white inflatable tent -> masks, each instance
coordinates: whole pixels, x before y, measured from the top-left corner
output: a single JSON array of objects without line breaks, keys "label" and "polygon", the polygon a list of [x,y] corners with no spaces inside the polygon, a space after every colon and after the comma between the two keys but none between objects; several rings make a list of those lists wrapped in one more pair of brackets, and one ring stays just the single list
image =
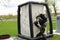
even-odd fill
[{"label": "white inflatable tent", "polygon": [[[32,4],[31,6],[32,8],[31,7],[32,13],[33,14],[29,13],[29,7],[28,6],[30,5],[26,5],[22,7],[21,8],[20,14],[21,18],[21,33],[24,35],[30,36],[30,28],[29,19],[30,21],[29,16],[31,16],[32,14],[32,22],[34,34],[35,37],[39,32],[40,31],[34,24],[35,19],[36,21],[36,16],[40,14],[41,13],[43,13],[44,9],[43,11],[44,7],[43,5]],[[29,14],[30,14],[31,15],[29,15]],[[23,32],[23,30],[24,30],[24,31]]]},{"label": "white inflatable tent", "polygon": [[48,34],[53,34],[52,27],[52,23],[50,14],[48,6],[46,3],[33,2],[29,2],[22,4],[18,6],[18,33],[20,37],[25,36],[32,38],[37,36],[36,35],[41,31],[34,25],[34,22],[36,18],[36,15],[37,17],[40,13],[44,13],[44,5],[46,7],[47,13],[49,20],[50,27],[49,31],[50,33]]}]

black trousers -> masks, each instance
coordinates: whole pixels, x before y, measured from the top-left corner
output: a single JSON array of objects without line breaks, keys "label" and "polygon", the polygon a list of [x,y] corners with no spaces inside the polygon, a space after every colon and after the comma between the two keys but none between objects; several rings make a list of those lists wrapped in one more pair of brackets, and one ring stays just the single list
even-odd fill
[{"label": "black trousers", "polygon": [[36,37],[42,36],[43,37],[35,40],[46,40],[46,38],[44,34],[38,33]]}]

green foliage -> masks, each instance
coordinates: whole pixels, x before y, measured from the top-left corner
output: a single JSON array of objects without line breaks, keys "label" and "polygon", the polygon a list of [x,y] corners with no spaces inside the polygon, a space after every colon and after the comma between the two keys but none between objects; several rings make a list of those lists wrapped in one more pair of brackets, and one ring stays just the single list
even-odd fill
[{"label": "green foliage", "polygon": [[[51,10],[51,5],[53,8],[52,12],[53,10],[54,12],[55,17],[57,14],[56,4],[56,0],[45,0],[45,2],[47,2],[50,7],[50,10]],[[50,11],[50,12],[51,12],[51,11]]]},{"label": "green foliage", "polygon": [[4,15],[0,16],[0,18],[7,19],[16,19],[17,17],[17,15],[7,14],[9,15]]}]

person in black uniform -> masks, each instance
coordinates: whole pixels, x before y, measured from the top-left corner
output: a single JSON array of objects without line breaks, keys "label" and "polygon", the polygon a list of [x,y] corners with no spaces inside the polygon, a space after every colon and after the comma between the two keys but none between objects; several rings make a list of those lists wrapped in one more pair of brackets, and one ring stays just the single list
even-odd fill
[{"label": "person in black uniform", "polygon": [[36,37],[41,36],[44,38],[42,39],[36,39],[39,40],[45,40],[47,39],[43,36],[46,36],[44,34],[46,25],[47,19],[44,14],[41,14],[36,17],[36,21],[34,23],[36,27],[40,29],[40,31],[37,35]]}]

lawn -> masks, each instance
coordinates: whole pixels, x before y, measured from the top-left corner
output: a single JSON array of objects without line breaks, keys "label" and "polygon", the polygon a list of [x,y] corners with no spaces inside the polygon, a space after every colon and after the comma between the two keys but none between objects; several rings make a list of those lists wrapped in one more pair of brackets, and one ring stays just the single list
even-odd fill
[{"label": "lawn", "polygon": [[49,40],[60,40],[60,35],[54,35],[53,37],[46,39]]},{"label": "lawn", "polygon": [[[17,36],[18,33],[18,30],[17,30],[17,21],[16,20],[10,20],[8,21],[8,20],[7,21],[0,21],[0,35],[2,35],[2,34],[10,34],[11,36]],[[54,35],[53,37],[49,38],[47,40],[59,40],[60,39],[60,35]],[[55,20],[55,17],[52,17],[52,22],[53,22],[53,29],[56,29],[56,20]],[[49,25],[47,24],[47,28],[49,28]],[[47,29],[48,30],[48,29]]]},{"label": "lawn", "polygon": [[[52,24],[53,24],[53,28],[55,30],[56,29],[56,17],[55,16],[52,16]],[[60,35],[54,35],[53,37],[47,39],[47,40],[60,40]],[[49,24],[47,24],[47,28],[49,28]],[[48,29],[47,29],[48,30]]]},{"label": "lawn", "polygon": [[0,21],[0,35],[5,34],[10,34],[12,36],[17,36],[17,21],[13,20],[11,21]]}]

